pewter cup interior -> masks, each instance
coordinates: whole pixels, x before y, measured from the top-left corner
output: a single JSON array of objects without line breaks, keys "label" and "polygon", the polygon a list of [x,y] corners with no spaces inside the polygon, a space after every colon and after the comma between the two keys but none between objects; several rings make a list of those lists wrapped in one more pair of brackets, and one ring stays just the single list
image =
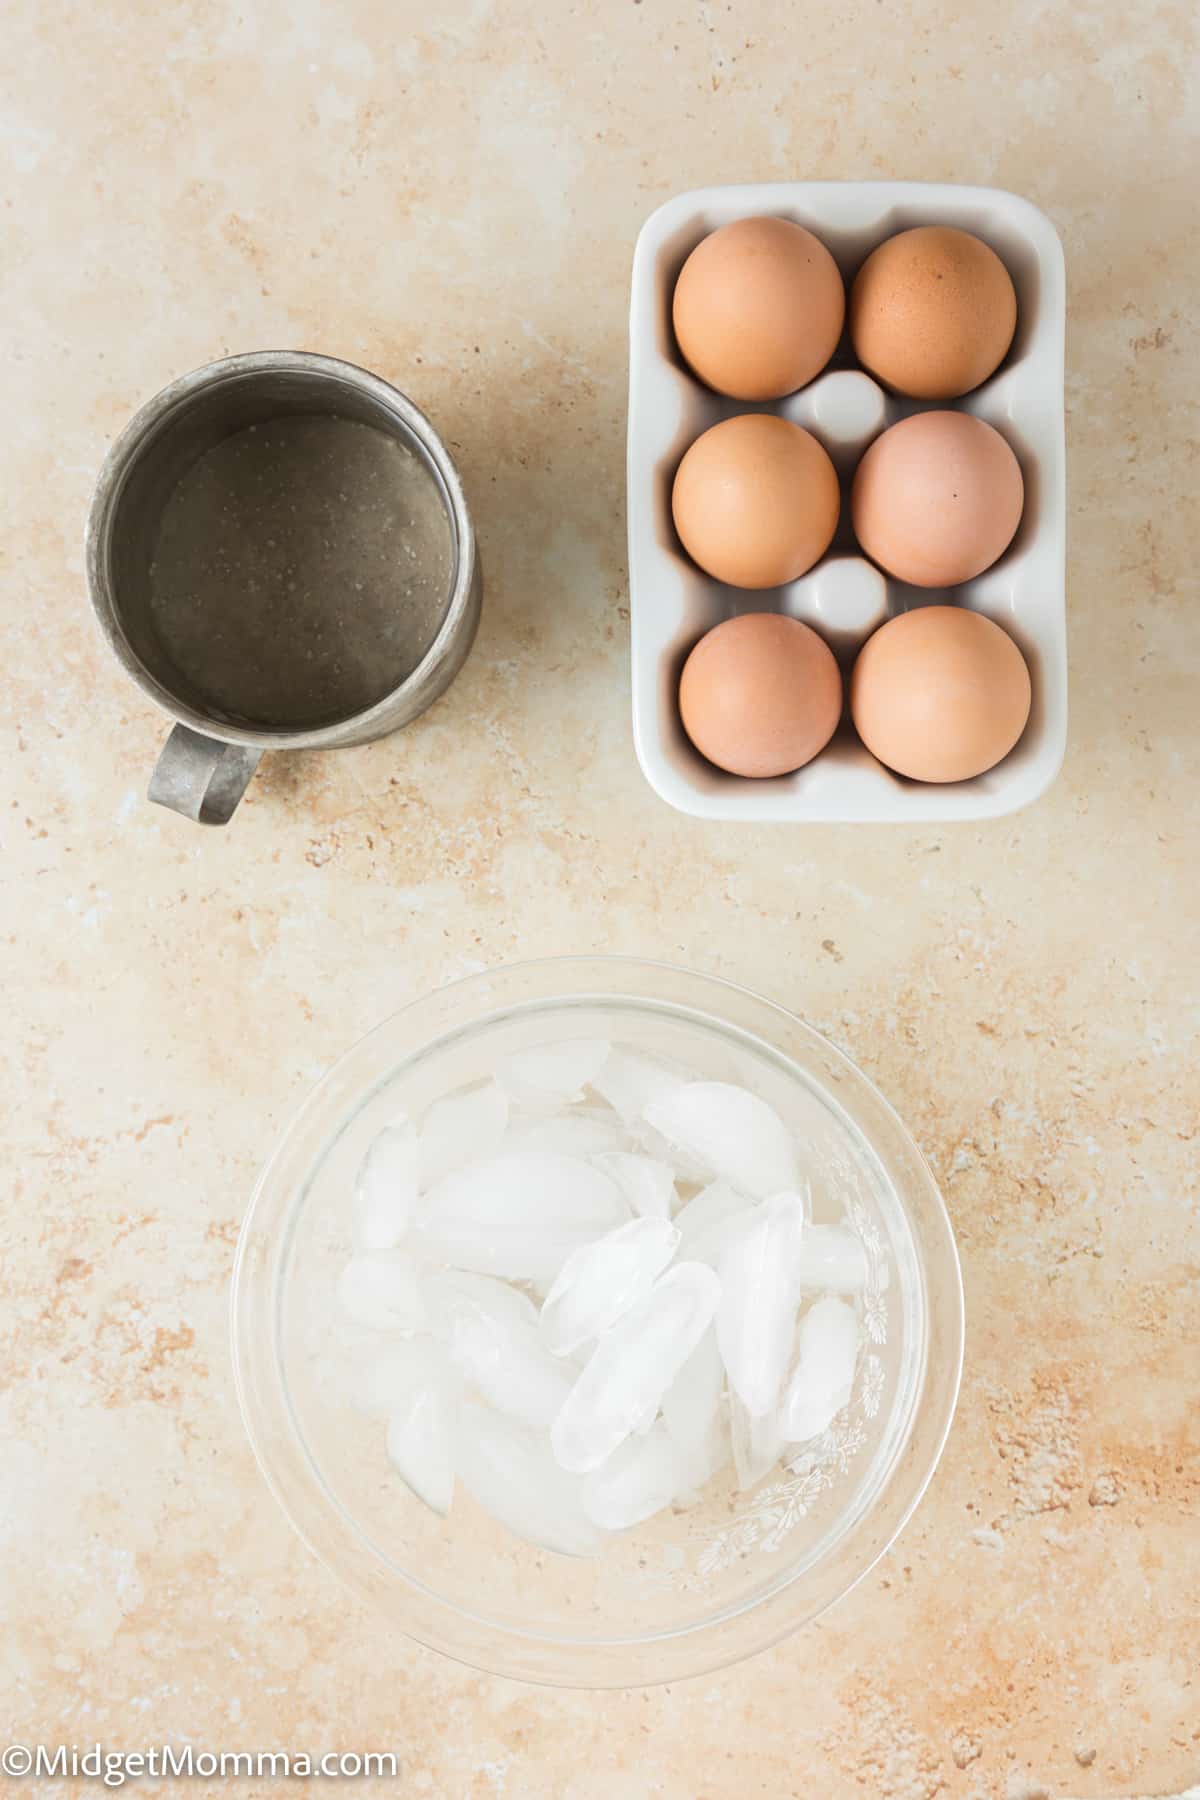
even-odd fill
[{"label": "pewter cup interior", "polygon": [[[111,648],[138,685],[176,719],[209,736],[262,748],[327,747],[369,741],[408,722],[438,697],[464,661],[474,635],[480,601],[473,534],[454,465],[426,417],[391,385],[356,366],[313,354],[279,352],[236,356],[187,375],[158,394],[131,422],[113,448],[100,479],[88,526],[87,563],[93,603]],[[166,654],[152,623],[150,566],[165,505],[181,478],[213,445],[246,428],[290,415],[326,414],[369,425],[397,439],[421,459],[441,494],[451,534],[451,573],[442,620],[429,650],[404,681],[366,710],[293,729],[225,712],[197,690]]]}]

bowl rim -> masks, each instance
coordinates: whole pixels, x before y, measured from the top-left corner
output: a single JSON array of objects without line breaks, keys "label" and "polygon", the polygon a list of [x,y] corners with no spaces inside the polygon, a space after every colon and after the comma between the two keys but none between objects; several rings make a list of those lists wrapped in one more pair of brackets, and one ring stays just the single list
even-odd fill
[{"label": "bowl rim", "polygon": [[[542,1685],[593,1689],[647,1686],[712,1672],[776,1644],[849,1593],[873,1568],[912,1517],[940,1461],[952,1425],[962,1374],[965,1322],[961,1266],[949,1213],[928,1163],[890,1102],[850,1057],[788,1008],[734,981],[660,960],[616,955],[565,955],[504,964],[467,974],[406,1003],[363,1034],[340,1054],[288,1115],[258,1176],[237,1243],[230,1288],[230,1351],[239,1411],[261,1475],[293,1529],[329,1573],[381,1608],[404,1636],[476,1670]],[[394,1565],[385,1565],[367,1543],[347,1540],[341,1511],[318,1482],[286,1397],[276,1326],[264,1334],[257,1285],[285,1254],[301,1189],[287,1165],[298,1140],[329,1105],[338,1103],[339,1087],[370,1045],[400,1025],[453,1006],[459,999],[539,982],[555,984],[551,993],[515,994],[482,1006],[457,1028],[475,1030],[501,1015],[578,1000],[656,1000],[632,983],[685,983],[692,996],[666,1002],[730,1026],[720,1000],[774,1022],[817,1057],[869,1107],[918,1186],[941,1263],[939,1365],[932,1371],[928,1351],[904,1437],[885,1482],[854,1528],[861,1529],[891,1496],[891,1511],[860,1564],[845,1578],[797,1605],[796,1584],[803,1576],[811,1588],[823,1562],[785,1577],[732,1613],[725,1608],[703,1622],[635,1638],[574,1641],[533,1631],[517,1632],[494,1620],[472,1620],[454,1603],[407,1578],[403,1618],[397,1616]],[[911,1467],[917,1420],[933,1395],[936,1413],[925,1421],[925,1462]],[[851,1120],[894,1180],[894,1162],[856,1116]],[[753,1033],[783,1062],[796,1060],[789,1050],[760,1032]],[[812,1068],[802,1072],[836,1104],[843,1104]],[[910,1226],[912,1197],[899,1182],[896,1188]],[[922,1279],[926,1277],[930,1244],[921,1238]],[[437,1032],[422,1040],[423,1049],[441,1040]]]}]

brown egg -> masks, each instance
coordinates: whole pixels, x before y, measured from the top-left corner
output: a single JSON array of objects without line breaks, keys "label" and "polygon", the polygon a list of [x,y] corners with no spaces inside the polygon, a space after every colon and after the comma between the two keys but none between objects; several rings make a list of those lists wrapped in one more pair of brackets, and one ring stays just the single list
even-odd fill
[{"label": "brown egg", "polygon": [[1032,701],[1029,668],[1016,644],[1001,627],[981,615],[959,606],[924,606],[895,617],[873,634],[858,654],[851,677],[850,697],[853,722],[867,748],[891,770],[917,780],[939,784],[969,779],[993,767],[1015,746],[1025,727]]},{"label": "brown egg", "polygon": [[969,414],[947,411],[918,413],[892,426],[871,444],[858,465],[850,497],[853,529],[864,552],[897,579],[923,587],[951,586],[971,580],[998,559],[1010,542],[1022,517],[1024,491],[1020,465],[1006,440],[991,426]]},{"label": "brown egg", "polygon": [[682,458],[673,485],[672,506],[675,525],[684,547],[702,569],[720,581],[746,588],[772,587],[798,578],[825,553],[836,529],[841,495],[834,466],[824,448],[803,428],[770,414],[745,414],[720,422],[697,438]]},{"label": "brown egg", "polygon": [[789,394],[813,379],[830,359],[844,327],[845,289],[835,261],[820,240],[800,225],[775,217],[754,217],[736,221],[711,233],[691,252],[676,283],[673,308],[674,329],[681,352],[700,379],[719,392],[743,400],[766,400]]},{"label": "brown egg", "polygon": [[998,255],[977,236],[952,227],[924,226],[899,233],[878,246],[861,267],[850,292],[850,331],[855,353],[864,367],[897,392],[917,398],[944,399],[964,395],[989,377],[1005,357],[1014,335],[1017,307],[1012,279]]},{"label": "brown egg", "polygon": [[808,762],[824,747],[837,727],[842,707],[842,680],[835,658],[822,639],[804,623],[772,612],[732,617],[712,629],[693,647],[681,675],[679,701],[683,725],[694,746],[714,765],[736,775],[761,779],[791,772]]}]

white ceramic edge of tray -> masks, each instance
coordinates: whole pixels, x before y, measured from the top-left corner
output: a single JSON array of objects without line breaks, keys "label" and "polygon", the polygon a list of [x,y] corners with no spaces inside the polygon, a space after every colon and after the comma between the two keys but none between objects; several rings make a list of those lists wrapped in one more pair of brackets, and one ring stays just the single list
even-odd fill
[{"label": "white ceramic edge of tray", "polygon": [[[637,757],[650,786],[675,809],[695,817],[752,822],[943,822],[1003,816],[1044,794],[1062,766],[1067,730],[1065,419],[1064,414],[1065,267],[1061,241],[1052,222],[1029,201],[1003,190],[929,182],[797,182],[703,188],[676,195],[647,218],[635,245],[631,293],[627,491],[633,726]],[[942,786],[907,782],[886,771],[856,742],[840,737],[821,758],[791,776],[757,783],[725,775],[705,764],[684,740],[674,700],[682,655],[701,632],[667,616],[666,596],[686,578],[701,583],[657,515],[665,495],[665,477],[699,429],[697,410],[721,417],[740,408],[704,390],[670,352],[669,305],[674,272],[693,243],[724,222],[756,213],[786,213],[834,242],[856,233],[875,242],[913,223],[947,222],[1001,237],[1007,261],[1019,255],[1024,267],[1013,270],[1021,301],[1017,356],[982,388],[958,404],[1002,424],[1019,453],[1038,515],[1034,526],[994,568],[953,595],[1000,620],[1015,636],[1034,667],[1035,709],[1020,745],[1001,765],[976,780]],[[662,266],[671,239],[676,240],[671,268]],[[892,412],[918,409],[888,397]]]}]

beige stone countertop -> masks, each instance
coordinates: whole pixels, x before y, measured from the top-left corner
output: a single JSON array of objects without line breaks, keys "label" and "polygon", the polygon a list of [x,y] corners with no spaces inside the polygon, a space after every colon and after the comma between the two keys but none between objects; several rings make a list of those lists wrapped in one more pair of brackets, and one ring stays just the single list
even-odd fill
[{"label": "beige stone countertop", "polygon": [[[1182,0],[818,4],[409,0],[11,2],[3,17],[2,823],[5,1171],[0,1229],[0,1726],[24,1743],[398,1749],[404,1777],[353,1791],[538,1800],[983,1799],[1176,1794],[1200,1780],[1200,1214],[1197,1209],[1198,852],[1197,331],[1200,109],[1195,10]],[[916,1518],[875,1572],[822,1621],[749,1664],[675,1687],[607,1696],[537,1690],[476,1675],[408,1642],[335,1584],[294,1536],[258,1476],[236,1409],[225,1333],[233,1248],[257,1169],[281,1122],[321,1070],[370,1025],[445,979],[513,958],[588,950],[656,956],[732,977],[789,1005],[847,1049],[900,1109],[942,1181],[963,1255],[969,1329],[962,1401],[944,1460]],[[716,181],[884,176],[990,183],[1029,195],[1062,231],[1069,275],[1071,741],[1064,773],[1045,799],[1016,818],[951,828],[728,828],[677,816],[643,782],[630,744],[623,490],[627,288],[633,239],[646,214],[674,191]],[[360,750],[267,760],[230,830],[204,833],[143,799],[164,722],[103,652],[84,599],[81,528],[100,458],[129,413],[168,379],[225,351],[307,346],[361,361],[412,393],[451,441],[476,513],[488,583],[476,652],[448,697],[405,734]],[[10,1780],[12,1795],[82,1792],[69,1782]],[[267,1779],[219,1791],[283,1793]]]}]

